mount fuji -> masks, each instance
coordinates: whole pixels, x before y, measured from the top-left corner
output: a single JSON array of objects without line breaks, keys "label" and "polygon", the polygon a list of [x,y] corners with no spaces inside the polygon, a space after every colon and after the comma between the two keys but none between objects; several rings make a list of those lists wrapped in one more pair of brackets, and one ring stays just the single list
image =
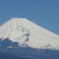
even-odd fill
[{"label": "mount fuji", "polygon": [[28,46],[33,48],[42,49],[46,49],[59,50],[59,35],[57,35],[39,26],[30,21],[25,18],[12,18],[12,19],[6,22],[6,23],[1,26],[0,27],[0,38],[2,38],[2,41],[7,38],[9,38],[9,40],[11,40],[13,42],[18,42],[19,44],[19,46],[24,47]]}]

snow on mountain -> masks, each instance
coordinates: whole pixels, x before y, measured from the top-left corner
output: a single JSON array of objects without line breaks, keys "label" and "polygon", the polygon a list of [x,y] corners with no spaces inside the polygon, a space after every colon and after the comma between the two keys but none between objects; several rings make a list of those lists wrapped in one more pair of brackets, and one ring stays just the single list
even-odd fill
[{"label": "snow on mountain", "polygon": [[39,26],[33,23],[25,18],[13,18],[1,26],[0,27],[0,38],[3,38],[4,41],[5,38],[9,38],[10,40],[14,42],[18,42],[20,46],[22,45],[26,45],[30,47],[42,49],[55,49],[59,50],[59,35],[57,35]]}]

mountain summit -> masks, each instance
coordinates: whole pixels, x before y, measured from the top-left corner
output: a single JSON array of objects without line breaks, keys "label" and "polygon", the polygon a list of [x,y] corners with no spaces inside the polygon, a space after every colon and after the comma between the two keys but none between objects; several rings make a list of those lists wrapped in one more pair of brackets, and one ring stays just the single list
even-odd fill
[{"label": "mountain summit", "polygon": [[0,27],[0,38],[3,38],[4,41],[5,38],[9,38],[12,42],[18,42],[19,44],[19,46],[28,46],[33,48],[44,49],[55,49],[59,50],[59,36],[41,27],[33,23],[25,18],[13,18],[1,26]]}]

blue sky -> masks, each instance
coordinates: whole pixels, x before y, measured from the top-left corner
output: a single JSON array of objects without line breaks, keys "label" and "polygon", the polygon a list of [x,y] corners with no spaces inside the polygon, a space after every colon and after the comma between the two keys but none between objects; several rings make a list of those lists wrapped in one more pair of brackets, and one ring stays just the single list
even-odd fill
[{"label": "blue sky", "polygon": [[16,17],[19,18],[26,18],[33,22],[34,22],[43,27],[59,35],[59,0],[0,0],[0,25],[1,25],[10,19],[15,17],[16,19]]}]

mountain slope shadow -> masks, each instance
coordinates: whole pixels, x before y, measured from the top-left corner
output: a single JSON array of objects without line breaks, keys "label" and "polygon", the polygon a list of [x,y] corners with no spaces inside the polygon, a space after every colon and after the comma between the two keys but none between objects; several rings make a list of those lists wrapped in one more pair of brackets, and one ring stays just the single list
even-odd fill
[{"label": "mountain slope shadow", "polygon": [[6,47],[4,48],[9,47],[18,47],[18,44],[20,43],[14,42],[13,42],[7,38],[3,40],[1,38],[0,41],[0,47]]},{"label": "mountain slope shadow", "polygon": [[26,58],[14,55],[15,54],[4,53],[0,52],[0,59],[26,59]]},{"label": "mountain slope shadow", "polygon": [[[45,49],[37,49],[30,47],[27,46],[25,47],[18,46],[19,43],[15,42],[13,42],[7,38],[6,39],[2,41],[2,39],[0,39],[0,52],[6,53],[10,54],[8,53],[15,54],[17,56],[26,57],[24,58],[31,59],[49,59],[50,56],[50,59],[59,59],[59,50],[55,50]],[[12,46],[14,48],[7,48],[8,46]]]}]

